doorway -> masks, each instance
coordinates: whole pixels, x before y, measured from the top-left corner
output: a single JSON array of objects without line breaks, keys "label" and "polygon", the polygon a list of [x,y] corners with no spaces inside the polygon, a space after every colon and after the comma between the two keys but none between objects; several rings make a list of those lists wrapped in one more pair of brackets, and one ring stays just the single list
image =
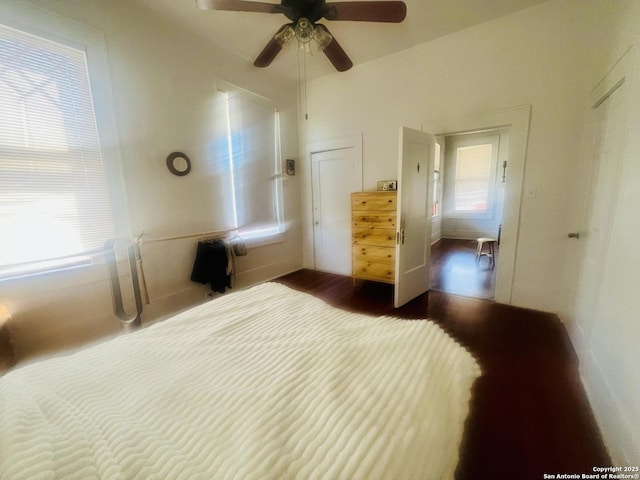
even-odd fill
[{"label": "doorway", "polygon": [[[442,146],[440,163],[434,171],[434,184],[440,189],[437,208],[433,211],[433,222],[439,225],[439,235],[432,239],[432,261],[431,276],[432,288],[447,293],[494,300],[501,228],[503,218],[509,138],[509,128],[487,130],[442,136],[440,140]],[[481,238],[486,240],[481,244],[477,240]]]},{"label": "doorway", "polygon": [[518,242],[520,209],[522,198],[526,153],[531,112],[531,105],[524,105],[483,114],[422,122],[421,129],[442,137],[458,133],[497,130],[504,128],[509,128],[508,157],[508,166],[506,173],[505,189],[499,252],[500,260],[496,265],[495,293],[494,300],[499,303],[511,304],[514,290],[514,283],[516,260],[516,249]]}]

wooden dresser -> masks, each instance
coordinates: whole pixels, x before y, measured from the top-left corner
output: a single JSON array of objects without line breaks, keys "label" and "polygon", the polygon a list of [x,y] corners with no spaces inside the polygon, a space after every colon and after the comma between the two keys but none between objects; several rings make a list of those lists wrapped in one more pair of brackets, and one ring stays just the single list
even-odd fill
[{"label": "wooden dresser", "polygon": [[377,191],[375,192],[362,192],[352,193],[351,199],[352,213],[352,276],[355,278],[371,280],[389,283],[394,283],[395,273],[395,265],[397,192]]}]

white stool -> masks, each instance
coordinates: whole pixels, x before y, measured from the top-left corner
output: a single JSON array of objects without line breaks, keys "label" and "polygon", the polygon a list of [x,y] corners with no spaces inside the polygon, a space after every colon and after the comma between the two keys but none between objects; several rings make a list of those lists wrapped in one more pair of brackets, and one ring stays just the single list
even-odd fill
[{"label": "white stool", "polygon": [[[495,247],[497,240],[493,238],[481,237],[477,238],[477,242],[476,261],[480,262],[479,261],[482,255],[489,257],[492,264],[495,260]],[[484,247],[486,243],[487,247],[486,252]]]}]

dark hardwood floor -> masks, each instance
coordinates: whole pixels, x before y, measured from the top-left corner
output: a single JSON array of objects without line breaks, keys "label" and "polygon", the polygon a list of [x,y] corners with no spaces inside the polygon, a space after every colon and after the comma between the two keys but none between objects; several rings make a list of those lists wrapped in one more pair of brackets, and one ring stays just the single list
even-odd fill
[{"label": "dark hardwood floor", "polygon": [[393,309],[393,286],[374,282],[359,282],[355,288],[351,278],[308,270],[302,270],[277,279],[283,284],[312,294],[339,308],[376,315],[391,314],[406,319],[422,319],[427,317],[437,323],[475,356],[484,371],[474,386],[471,407],[460,452],[461,456],[456,475],[456,480],[540,480],[547,474],[567,473],[572,474],[592,473],[593,466],[606,466],[611,464],[579,378],[577,360],[564,327],[555,315],[498,304],[493,302],[432,291],[419,297],[397,310]]},{"label": "dark hardwood floor", "polygon": [[495,290],[496,267],[498,260],[499,247],[496,249],[495,262],[491,262],[488,257],[482,256],[478,262],[476,258],[476,250],[477,244],[476,240],[448,239],[443,238],[431,247],[431,281],[432,289],[454,294],[486,299],[493,299]]}]

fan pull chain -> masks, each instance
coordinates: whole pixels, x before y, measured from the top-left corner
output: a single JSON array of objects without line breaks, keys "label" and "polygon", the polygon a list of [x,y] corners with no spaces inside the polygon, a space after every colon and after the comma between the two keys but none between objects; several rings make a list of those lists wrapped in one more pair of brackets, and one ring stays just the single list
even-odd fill
[{"label": "fan pull chain", "polygon": [[299,83],[298,87],[299,99],[300,113],[304,113],[305,120],[308,120],[307,102],[307,79],[306,62],[307,44],[300,43],[298,50],[298,71]]}]

